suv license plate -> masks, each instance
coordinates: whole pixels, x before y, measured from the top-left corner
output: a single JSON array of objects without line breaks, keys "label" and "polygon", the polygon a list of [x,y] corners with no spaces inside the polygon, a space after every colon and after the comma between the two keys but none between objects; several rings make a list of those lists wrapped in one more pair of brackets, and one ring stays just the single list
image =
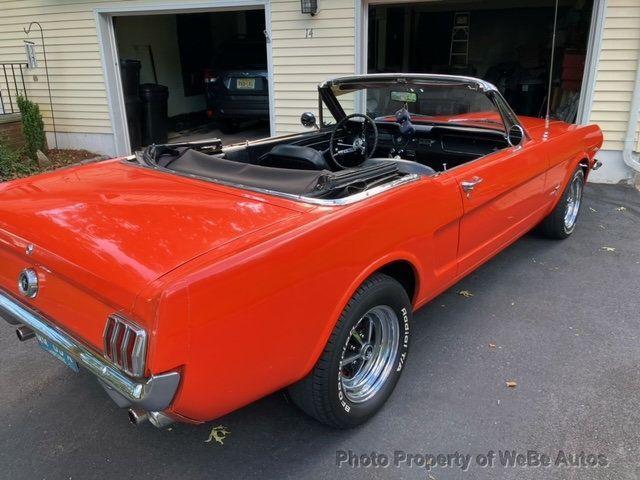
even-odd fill
[{"label": "suv license plate", "polygon": [[236,79],[236,88],[239,89],[255,89],[255,85],[256,83],[255,78],[240,78]]},{"label": "suv license plate", "polygon": [[46,338],[36,334],[37,340],[41,348],[62,362],[75,372],[79,372],[79,368],[78,364],[68,353]]}]

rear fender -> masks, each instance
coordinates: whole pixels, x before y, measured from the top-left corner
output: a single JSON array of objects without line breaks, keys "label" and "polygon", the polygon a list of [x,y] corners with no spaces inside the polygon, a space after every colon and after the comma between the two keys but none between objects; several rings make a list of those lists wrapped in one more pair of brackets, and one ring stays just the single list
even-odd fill
[{"label": "rear fender", "polygon": [[319,339],[309,358],[309,362],[304,369],[306,375],[311,371],[319,359],[327,344],[330,336],[348,303],[358,289],[367,279],[387,265],[400,261],[406,262],[411,265],[414,271],[416,280],[414,298],[411,299],[414,309],[417,294],[420,290],[421,270],[421,263],[417,257],[406,251],[394,252],[386,255],[369,264],[354,280],[337,303],[332,313],[325,329]]}]

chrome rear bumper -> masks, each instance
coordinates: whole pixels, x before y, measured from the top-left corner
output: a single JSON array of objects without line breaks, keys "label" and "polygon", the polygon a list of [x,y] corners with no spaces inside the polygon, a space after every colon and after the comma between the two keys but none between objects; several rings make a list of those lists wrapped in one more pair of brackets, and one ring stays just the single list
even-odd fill
[{"label": "chrome rear bumper", "polygon": [[162,411],[169,407],[174,397],[180,382],[180,372],[170,372],[145,378],[133,379],[124,374],[103,357],[78,341],[58,327],[53,325],[42,316],[30,308],[15,299],[4,291],[0,291],[0,317],[4,318],[8,323],[16,325],[24,324],[35,331],[37,335],[45,337],[67,353],[77,361],[79,365],[85,368],[95,375],[111,397],[121,407],[135,406],[148,411]]}]

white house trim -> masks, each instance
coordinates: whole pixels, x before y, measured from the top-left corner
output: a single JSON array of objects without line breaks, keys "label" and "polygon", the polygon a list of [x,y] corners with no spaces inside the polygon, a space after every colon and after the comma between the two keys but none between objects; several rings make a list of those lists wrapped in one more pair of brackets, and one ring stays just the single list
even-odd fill
[{"label": "white house trim", "polygon": [[577,116],[577,123],[582,124],[588,124],[593,104],[593,98],[595,89],[597,73],[597,68],[599,60],[604,29],[606,6],[607,8],[607,0],[594,0],[587,50],[583,80],[579,100]]}]

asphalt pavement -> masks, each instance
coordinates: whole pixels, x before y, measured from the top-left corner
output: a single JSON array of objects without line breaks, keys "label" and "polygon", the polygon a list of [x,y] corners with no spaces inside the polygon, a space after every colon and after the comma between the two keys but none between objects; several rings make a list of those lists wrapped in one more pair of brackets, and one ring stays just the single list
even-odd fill
[{"label": "asphalt pavement", "polygon": [[[246,478],[277,479],[394,478],[419,479],[572,479],[640,479],[640,193],[627,186],[587,185],[579,224],[572,238],[553,242],[531,233],[416,313],[410,355],[403,376],[386,407],[369,423],[352,431],[333,431],[304,416],[279,392],[218,420],[201,426],[176,424],[162,431],[148,425],[136,428],[128,423],[126,412],[117,408],[88,373],[75,374],[32,342],[18,343],[11,325],[0,323],[0,479],[217,479]],[[222,443],[207,441],[213,428],[222,425],[228,432]],[[511,452],[525,456],[513,458],[514,466],[508,466]],[[474,296],[459,295],[464,289]]]}]

